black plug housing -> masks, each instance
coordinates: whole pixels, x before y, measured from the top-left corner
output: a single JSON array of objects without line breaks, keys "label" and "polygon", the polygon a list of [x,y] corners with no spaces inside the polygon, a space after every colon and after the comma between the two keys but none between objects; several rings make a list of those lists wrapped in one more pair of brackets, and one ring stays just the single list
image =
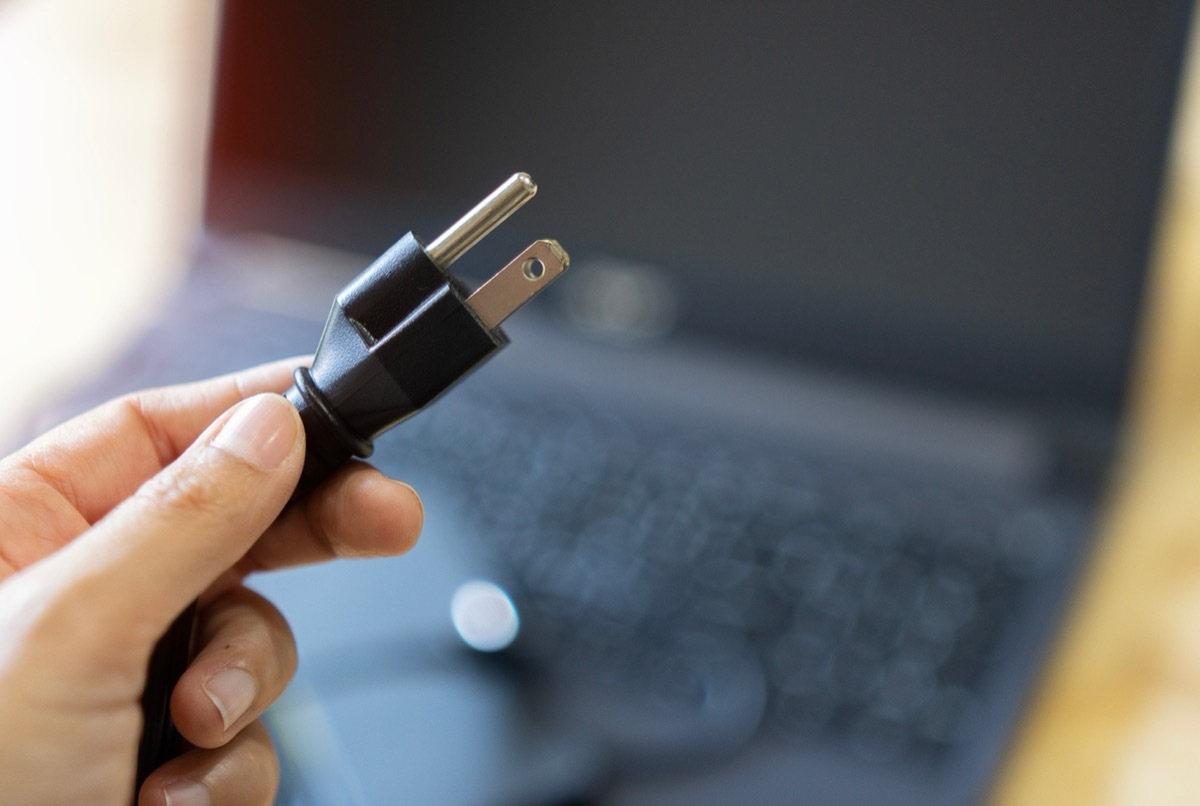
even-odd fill
[{"label": "black plug housing", "polygon": [[462,283],[431,261],[420,238],[408,232],[337,295],[311,366],[295,370],[295,385],[285,393],[300,413],[307,437],[306,464],[296,493],[303,494],[352,456],[367,457],[372,453],[372,439],[431,402],[508,341],[500,328],[487,328],[467,302],[469,292]]}]

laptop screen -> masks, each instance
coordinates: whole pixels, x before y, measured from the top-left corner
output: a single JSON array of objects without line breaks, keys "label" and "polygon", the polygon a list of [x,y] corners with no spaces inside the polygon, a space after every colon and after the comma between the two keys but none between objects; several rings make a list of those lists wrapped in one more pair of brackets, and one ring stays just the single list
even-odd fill
[{"label": "laptop screen", "polygon": [[1117,413],[1131,352],[1186,21],[1185,4],[1163,0],[1110,4],[1029,0],[1003,4],[657,2],[634,4],[412,2],[333,4],[303,0],[226,2],[206,223],[217,232],[265,231],[368,252],[377,252],[409,228],[429,238],[513,170],[528,170],[543,189],[537,205],[505,226],[498,261],[536,237],[556,236],[572,253],[579,276],[596,260],[634,265],[658,274],[678,298],[679,330],[815,363],[932,382],[946,389],[1062,408]]}]

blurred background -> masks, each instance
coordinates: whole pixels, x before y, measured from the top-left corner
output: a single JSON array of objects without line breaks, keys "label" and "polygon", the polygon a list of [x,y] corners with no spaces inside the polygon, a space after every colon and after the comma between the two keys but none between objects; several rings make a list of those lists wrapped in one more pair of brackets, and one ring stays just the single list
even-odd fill
[{"label": "blurred background", "polygon": [[[101,377],[153,322],[184,282],[202,210],[219,13],[214,3],[157,3],[150,0],[0,0],[0,344],[0,368],[10,380],[0,407],[0,444],[9,446],[58,417],[50,402]],[[950,191],[927,209],[902,215],[906,197],[871,199],[828,192],[844,177],[874,177],[893,163],[876,160],[864,131],[889,117],[871,112],[892,102],[928,116],[971,86],[880,86],[877,97],[842,98],[815,80],[805,102],[838,108],[846,143],[814,130],[808,141],[786,141],[786,119],[764,135],[774,149],[698,173],[710,186],[727,188],[722,204],[749,210],[771,190],[732,175],[740,168],[757,181],[779,167],[778,155],[794,148],[821,192],[773,215],[728,216],[725,251],[714,255],[711,201],[702,194],[665,200],[637,186],[638,176],[687,174],[780,94],[804,88],[738,87],[745,105],[716,116],[703,107],[692,125],[704,134],[678,148],[673,165],[642,161],[627,128],[629,162],[577,171],[571,146],[588,141],[590,120],[568,122],[561,153],[523,155],[520,126],[498,126],[490,154],[464,133],[543,103],[550,116],[556,108],[537,92],[498,96],[463,111],[451,97],[405,96],[411,108],[442,122],[435,150],[419,136],[396,146],[439,155],[401,175],[370,178],[385,185],[433,188],[437,222],[471,195],[496,164],[539,159],[546,170],[534,174],[548,190],[574,182],[587,188],[581,219],[605,219],[607,230],[590,233],[549,205],[536,224],[575,245],[603,277],[611,242],[624,249],[616,277],[631,269],[627,257],[701,265],[690,317],[714,320],[712,335],[763,341],[799,312],[814,324],[777,343],[779,353],[833,359],[869,351],[875,372],[895,372],[898,351],[930,350],[922,375],[938,380],[936,366],[972,364],[992,347],[982,342],[943,346],[962,326],[958,319],[937,319],[931,300],[956,293],[949,275],[926,275],[929,286],[914,286],[892,272],[895,264],[924,259],[919,226],[924,215],[954,224],[945,257],[992,235],[971,229],[990,214]],[[1126,412],[1123,460],[1105,497],[1097,544],[1064,630],[992,790],[999,803],[1179,803],[1200,798],[1200,779],[1192,764],[1200,746],[1200,481],[1200,229],[1200,81],[1185,72],[1137,347],[1136,381]],[[955,316],[1010,324],[1004,343],[1053,333],[1060,352],[1023,363],[1012,388],[1060,401],[1093,394],[1119,407],[1124,365],[1088,367],[1088,355],[1131,350],[1107,323],[1132,317],[1139,293],[1131,288],[1124,308],[1106,310],[1103,276],[1087,287],[1038,288],[1039,296],[1006,295],[1020,280],[1008,270],[1019,263],[1033,275],[1056,246],[1043,240],[1033,261],[1018,248],[989,254],[963,283],[991,288],[980,308],[956,310]],[[986,140],[990,122],[980,117],[930,143],[900,126],[886,138],[912,171],[891,178],[893,187],[949,161],[968,188],[975,156],[958,144]],[[737,300],[718,270],[741,260],[783,264],[775,274],[789,306],[803,289],[806,309],[762,306],[760,319],[724,321],[711,299]],[[875,301],[899,298],[925,327],[904,326],[911,343],[880,347],[870,329],[860,331],[861,345],[829,325],[853,305],[868,320]],[[620,320],[619,338],[655,337],[679,313],[643,282],[647,309]],[[817,64],[852,73],[859,54],[824,53],[818,35],[793,44],[782,31],[766,32],[761,54],[805,50]],[[332,245],[370,251],[379,235],[347,207],[340,218],[290,211],[335,231]],[[209,201],[209,214],[278,232],[275,209],[256,210],[250,190]],[[671,26],[671,8],[664,4],[627,43],[617,22],[590,48],[653,47],[655,37]],[[521,26],[492,10],[498,42],[447,35],[443,46],[504,57]],[[1094,181],[1097,196],[1109,190],[1090,162],[1062,163],[1046,153],[1063,186]],[[806,226],[829,235],[796,272],[773,245],[781,239],[809,243]],[[1019,229],[1031,201],[1016,181],[996,191]],[[1123,244],[1119,218],[1107,236],[1090,240],[1084,266]],[[719,84],[724,70],[715,62],[674,66],[703,86]],[[553,78],[522,62],[512,85],[555,89]],[[685,231],[697,229],[695,244],[672,249],[657,240],[660,231]],[[837,147],[862,154],[858,162],[823,162],[816,152]],[[268,147],[232,130],[217,135],[247,152]],[[1053,68],[1053,59],[1029,65],[1027,87],[1040,99],[1039,71]],[[1054,306],[1071,297],[1091,318],[1058,317]],[[335,97],[345,89],[333,71],[314,91]],[[438,86],[462,88],[480,76],[450,74]],[[883,228],[889,238],[859,244],[858,232]],[[633,116],[652,121],[654,88]],[[1096,23],[1095,37],[1120,39],[1125,32]],[[1082,238],[1065,214],[1059,222],[1065,238]],[[432,30],[451,30],[435,11],[426,10]],[[962,384],[978,392],[989,380],[969,374]],[[338,170],[370,172],[348,155]],[[587,316],[582,321],[611,330],[612,320]],[[300,97],[279,99],[282,109],[304,106]],[[979,68],[987,53],[959,55]],[[371,21],[348,14],[347,30]],[[1054,372],[1063,363],[1077,364],[1078,374]],[[414,73],[429,74],[414,55]],[[883,28],[905,24],[901,13]]]},{"label": "blurred background", "polygon": [[0,2],[0,187],[0,326],[4,343],[23,347],[5,350],[0,365],[9,377],[22,378],[0,404],[0,443],[11,447],[21,426],[44,402],[100,372],[152,321],[184,273],[200,207],[217,8],[207,3],[158,4],[142,2],[14,2]]}]

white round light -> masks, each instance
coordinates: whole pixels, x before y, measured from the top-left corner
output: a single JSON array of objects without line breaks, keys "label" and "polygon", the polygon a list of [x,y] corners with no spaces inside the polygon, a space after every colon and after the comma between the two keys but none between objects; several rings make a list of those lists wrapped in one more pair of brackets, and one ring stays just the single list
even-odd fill
[{"label": "white round light", "polygon": [[494,583],[483,580],[472,580],[461,585],[453,595],[451,603],[451,617],[455,628],[464,642],[474,649],[485,652],[494,652],[504,649],[514,641],[519,631],[519,616],[511,599],[505,591]]}]

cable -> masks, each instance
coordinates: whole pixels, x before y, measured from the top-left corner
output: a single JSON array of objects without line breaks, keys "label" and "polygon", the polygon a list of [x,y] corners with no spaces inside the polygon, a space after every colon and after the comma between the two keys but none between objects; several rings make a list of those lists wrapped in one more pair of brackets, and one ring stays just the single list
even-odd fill
[{"label": "cable", "polygon": [[[293,500],[310,491],[352,456],[370,457],[376,437],[430,403],[469,372],[508,343],[500,323],[568,268],[569,257],[555,240],[536,240],[473,293],[447,270],[451,264],[535,195],[537,187],[526,173],[516,173],[426,247],[413,232],[404,236],[337,294],[311,367],[296,369],[293,386],[284,394],[298,409],[307,436],[305,464]],[[170,720],[169,705],[172,690],[190,660],[195,604],[179,616],[154,650],[143,697],[144,727],[138,755],[137,789],[153,770],[182,751],[182,740]]]}]

